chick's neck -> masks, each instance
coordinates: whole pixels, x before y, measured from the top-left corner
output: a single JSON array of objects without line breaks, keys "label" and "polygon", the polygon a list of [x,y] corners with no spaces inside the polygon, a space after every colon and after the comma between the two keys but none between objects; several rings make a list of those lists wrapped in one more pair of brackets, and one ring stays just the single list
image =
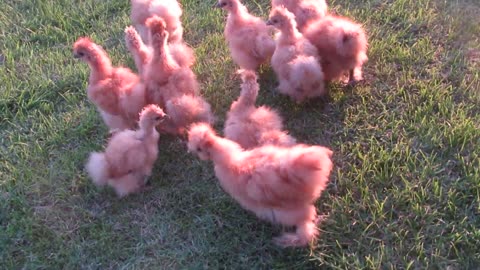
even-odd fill
[{"label": "chick's neck", "polygon": [[227,139],[216,137],[212,144],[212,145],[209,151],[210,152],[210,156],[212,160],[215,164],[219,164],[230,167],[235,166],[239,163],[236,160],[241,152],[244,150],[236,143]]},{"label": "chick's neck", "polygon": [[155,127],[154,124],[149,121],[140,121],[139,125],[140,127],[138,131],[137,132],[137,138],[141,140],[145,139],[147,137],[151,136],[151,134],[155,131]]},{"label": "chick's neck", "polygon": [[90,77],[89,79],[90,83],[95,83],[106,78],[110,77],[112,74],[113,67],[109,58],[106,54],[105,52],[99,50],[95,50],[91,52],[91,57],[88,63],[91,69]]},{"label": "chick's neck", "polygon": [[296,22],[292,20],[288,19],[287,19],[284,26],[281,28],[282,36],[283,40],[286,41],[293,42],[297,40],[301,37],[301,33],[297,30]]},{"label": "chick's neck", "polygon": [[164,38],[166,39],[162,41],[154,44],[154,52],[153,56],[152,63],[154,63],[155,67],[159,68],[161,72],[157,73],[159,74],[165,71],[168,75],[168,72],[176,69],[180,67],[178,65],[171,55],[168,45],[166,41],[167,37]]},{"label": "chick's neck", "polygon": [[258,88],[257,87],[254,83],[247,82],[242,84],[242,87],[240,95],[237,101],[238,103],[237,107],[247,108],[254,107],[255,107],[255,104],[258,92]]},{"label": "chick's neck", "polygon": [[237,1],[232,1],[232,6],[229,10],[230,13],[232,17],[236,19],[241,18],[242,18],[248,14],[248,11],[244,5]]}]

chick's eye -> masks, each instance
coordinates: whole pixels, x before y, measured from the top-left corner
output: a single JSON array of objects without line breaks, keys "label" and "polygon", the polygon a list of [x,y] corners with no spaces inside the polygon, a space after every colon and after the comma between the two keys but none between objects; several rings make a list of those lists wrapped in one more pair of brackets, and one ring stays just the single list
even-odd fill
[{"label": "chick's eye", "polygon": [[274,24],[278,23],[278,20],[276,19],[274,19],[273,18],[272,23],[276,23]]},{"label": "chick's eye", "polygon": [[161,120],[161,118],[162,117],[158,116],[156,117],[155,118],[156,122],[157,121]]},{"label": "chick's eye", "polygon": [[228,3],[224,2],[222,3],[221,4],[222,8],[223,7],[227,5],[227,4]]},{"label": "chick's eye", "polygon": [[199,147],[197,147],[197,151],[200,152],[203,150]]}]

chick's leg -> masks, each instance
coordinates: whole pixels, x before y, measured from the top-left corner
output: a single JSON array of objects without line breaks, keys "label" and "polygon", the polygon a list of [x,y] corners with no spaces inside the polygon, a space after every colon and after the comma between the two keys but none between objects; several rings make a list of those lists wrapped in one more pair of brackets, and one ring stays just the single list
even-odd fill
[{"label": "chick's leg", "polygon": [[316,227],[317,219],[316,208],[312,204],[301,211],[296,211],[296,213],[290,213],[289,216],[292,220],[296,220],[296,233],[284,233],[278,237],[274,238],[274,243],[282,247],[296,247],[305,246],[317,237],[318,231]]},{"label": "chick's leg", "polygon": [[356,67],[353,69],[349,70],[349,78],[348,85],[351,86],[355,86],[355,84],[363,80],[363,77],[361,67]]},{"label": "chick's leg", "polygon": [[313,221],[309,221],[304,223],[297,226],[295,233],[284,233],[280,236],[273,239],[275,244],[281,247],[298,247],[305,246],[313,240],[315,239],[318,234],[318,231]]}]

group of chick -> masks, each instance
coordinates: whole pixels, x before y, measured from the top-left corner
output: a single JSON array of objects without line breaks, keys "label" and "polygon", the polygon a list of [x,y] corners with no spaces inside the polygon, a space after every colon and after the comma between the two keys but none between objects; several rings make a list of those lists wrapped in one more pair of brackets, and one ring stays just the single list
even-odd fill
[{"label": "group of chick", "polygon": [[[240,0],[219,0],[216,6],[229,12],[224,33],[234,62],[239,65],[242,82],[240,96],[232,104],[225,123],[224,138],[217,135],[211,126],[214,121],[210,106],[200,94],[198,81],[191,68],[195,61],[194,52],[183,40],[183,30],[181,22],[182,9],[177,0],[131,0],[131,18],[135,27],[130,26],[125,29],[126,46],[133,57],[138,74],[125,67],[113,67],[107,53],[99,46],[86,37],[79,38],[74,45],[74,57],[85,61],[91,69],[87,91],[88,98],[94,103],[112,135],[103,153],[92,152],[85,167],[96,186],[111,185],[120,197],[143,190],[157,158],[159,133],[188,134],[188,150],[204,160],[213,160],[215,172],[223,189],[228,193],[244,208],[253,212],[261,219],[295,228],[294,232],[286,232],[273,240],[280,246],[305,246],[317,237],[318,216],[314,204],[326,187],[333,166],[331,150],[325,147],[300,144],[283,129],[282,119],[276,111],[265,106],[255,107],[259,87],[255,70],[269,60],[279,81],[278,91],[289,96],[297,102],[326,94],[325,84],[347,75],[350,84],[362,78],[361,68],[366,60],[367,39],[362,26],[348,19],[328,14],[326,0],[272,0],[272,10],[267,22],[250,14]],[[273,39],[273,29],[270,24],[279,30]]]}]

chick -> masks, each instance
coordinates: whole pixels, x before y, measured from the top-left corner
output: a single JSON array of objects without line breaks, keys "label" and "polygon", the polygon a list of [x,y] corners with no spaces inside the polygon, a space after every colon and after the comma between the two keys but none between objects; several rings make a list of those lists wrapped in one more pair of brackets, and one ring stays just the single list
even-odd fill
[{"label": "chick", "polygon": [[280,30],[280,34],[276,42],[276,48],[271,61],[271,65],[279,80],[279,84],[278,89],[281,93],[286,94],[298,102],[302,102],[304,99],[321,96],[326,94],[324,82],[324,75],[320,65],[317,50],[297,29],[295,20],[293,14],[283,7],[277,7],[271,11],[267,24],[272,25]]},{"label": "chick", "polygon": [[87,63],[91,69],[87,91],[88,98],[96,105],[105,123],[112,130],[122,130],[128,128],[134,128],[138,119],[139,113],[146,104],[145,97],[145,85],[140,81],[139,77],[128,68],[120,67],[113,67],[107,53],[98,45],[94,43],[88,37],[81,37],[73,45],[73,56]]},{"label": "chick", "polygon": [[156,15],[164,19],[166,23],[167,31],[170,33],[168,42],[178,42],[182,40],[183,32],[183,28],[181,24],[181,20],[182,10],[180,4],[175,0],[131,0],[131,18],[132,22],[139,32],[143,40],[147,42],[149,37],[146,22],[149,17]]},{"label": "chick", "polygon": [[144,73],[144,80],[147,85],[147,101],[158,104],[165,108],[167,114],[170,115],[169,119],[159,127],[162,131],[175,134],[182,134],[191,123],[198,122],[202,122],[213,123],[214,118],[210,106],[199,94],[199,86],[195,75],[189,67],[182,67],[174,58],[170,50],[172,44],[167,44],[168,33],[165,29],[165,22],[160,18],[155,16],[147,20],[147,25],[150,31],[153,52],[151,61],[146,65]]},{"label": "chick", "polygon": [[238,0],[219,0],[216,7],[221,8],[229,12],[224,32],[234,62],[243,69],[255,70],[263,63],[270,59],[275,49],[275,43],[267,26],[263,20],[250,14],[245,6]]},{"label": "chick", "polygon": [[[146,66],[152,59],[153,49],[148,45],[143,42],[140,36],[133,26],[128,26],[124,31],[125,35],[125,39],[126,45],[133,57],[139,74],[143,74],[144,70]],[[177,63],[181,67],[191,67],[195,62],[195,58],[193,50],[189,46],[183,42],[177,42],[175,43],[170,43],[168,46],[171,54],[173,58]]]},{"label": "chick", "polygon": [[164,107],[167,101],[176,97],[180,97],[185,94],[192,95],[198,94],[199,90],[199,85],[195,75],[189,67],[181,67],[174,58],[170,51],[170,47],[167,41],[169,35],[165,27],[165,21],[159,17],[153,16],[146,21],[150,31],[151,41],[153,51],[152,58],[144,68],[143,73],[143,79],[147,86],[147,102]]},{"label": "chick", "polygon": [[293,246],[304,246],[317,237],[318,233],[315,222],[317,215],[314,203],[320,196],[322,191],[326,188],[333,165],[331,159],[332,151],[327,148],[319,146],[296,145],[289,148],[271,145],[263,146],[249,150],[243,150],[240,145],[230,140],[218,137],[210,126],[203,124],[193,124],[189,132],[188,149],[204,160],[213,160],[215,173],[223,189],[229,194],[244,208],[255,213],[261,219],[288,226],[296,226],[296,233],[285,233],[274,240],[276,244],[284,247]]},{"label": "chick", "polygon": [[272,0],[272,9],[276,7],[283,6],[295,15],[298,30],[303,33],[303,29],[311,22],[319,19],[324,17],[327,13],[327,5],[325,0]]},{"label": "chick", "polygon": [[282,131],[283,127],[282,119],[277,112],[265,106],[255,107],[255,102],[258,94],[259,88],[257,81],[257,76],[254,71],[246,70],[239,70],[242,78],[241,93],[239,98],[231,105],[230,110],[227,114],[224,131],[225,137],[238,143],[245,149],[253,148],[265,144],[272,144],[288,146],[294,145],[296,141],[293,137],[289,136],[286,132]]},{"label": "chick", "polygon": [[330,15],[310,24],[305,28],[304,35],[316,47],[321,58],[321,62],[325,80],[329,81],[341,78],[344,73],[349,72],[349,83],[353,84],[358,81],[362,80],[362,66],[368,60],[367,53],[367,49],[368,45],[366,33],[361,25],[347,18]]},{"label": "chick", "polygon": [[91,153],[86,165],[86,169],[95,184],[99,186],[103,186],[107,184],[116,190],[117,196],[122,197],[131,193],[139,191],[144,187],[146,180],[151,174],[154,163],[158,155],[158,145],[159,135],[155,128],[155,126],[162,122],[166,116],[162,110],[155,105],[147,105],[140,114],[139,126],[139,130],[124,130],[116,133],[111,137],[105,150],[103,153],[95,152]]}]

